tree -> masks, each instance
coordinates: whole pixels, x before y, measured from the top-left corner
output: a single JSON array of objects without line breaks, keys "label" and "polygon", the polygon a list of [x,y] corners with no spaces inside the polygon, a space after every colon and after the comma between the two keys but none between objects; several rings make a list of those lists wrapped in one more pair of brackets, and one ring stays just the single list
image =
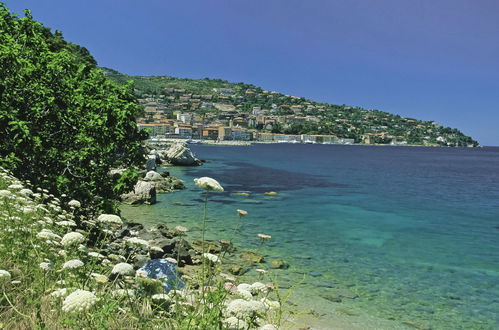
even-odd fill
[{"label": "tree", "polygon": [[[108,211],[113,208],[112,200],[120,194],[130,190],[137,178],[137,172],[131,169],[144,162],[142,140],[146,138],[145,133],[138,131],[135,119],[141,108],[135,98],[129,85],[118,86],[107,80],[101,70],[97,69],[95,61],[85,48],[66,42],[60,33],[54,33],[33,19],[28,10],[22,19],[12,14],[0,3],[0,165],[11,169],[16,176],[59,195],[64,194],[81,202],[91,210],[102,209]],[[110,176],[110,170],[119,167],[128,169],[120,175]]]}]

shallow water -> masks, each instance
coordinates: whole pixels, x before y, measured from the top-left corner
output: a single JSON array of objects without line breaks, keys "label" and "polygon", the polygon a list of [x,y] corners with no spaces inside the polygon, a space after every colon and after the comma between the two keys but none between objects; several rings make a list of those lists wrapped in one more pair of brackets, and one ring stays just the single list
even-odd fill
[{"label": "shallow water", "polygon": [[[193,229],[192,235],[196,235],[203,197],[191,180],[196,177],[209,176],[219,180],[226,189],[225,193],[211,193],[208,212],[210,236],[219,239],[230,239],[237,224],[236,208],[250,211],[235,239],[242,247],[260,249],[256,233],[267,233],[273,237],[261,251],[272,257],[284,258],[292,265],[288,270],[275,272],[283,283],[303,282],[295,291],[294,299],[298,306],[310,306],[325,320],[352,318],[352,324],[364,315],[364,328],[430,327],[434,329],[499,329],[499,148],[466,149],[404,147],[379,147],[281,144],[244,147],[214,146],[192,146],[198,157],[208,160],[202,167],[170,168],[171,174],[186,180],[187,190],[159,196],[158,205],[124,209],[125,216],[150,223],[166,222],[185,225]],[[343,295],[341,303],[330,301],[332,295]],[[264,196],[265,191],[277,191],[278,196]],[[248,192],[250,196],[240,196],[233,193]],[[371,323],[374,318],[380,322],[378,327]],[[172,205],[180,201],[184,205]]]}]

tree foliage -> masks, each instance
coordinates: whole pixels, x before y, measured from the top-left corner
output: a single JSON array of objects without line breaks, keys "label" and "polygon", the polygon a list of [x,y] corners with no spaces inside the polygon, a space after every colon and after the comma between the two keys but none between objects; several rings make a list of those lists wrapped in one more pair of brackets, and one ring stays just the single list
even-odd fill
[{"label": "tree foliage", "polygon": [[33,19],[29,11],[25,11],[25,17],[19,18],[11,13],[0,3],[0,165],[10,168],[16,176],[29,180],[35,185],[43,187],[58,195],[66,194],[70,198],[75,198],[91,208],[109,209],[113,198],[131,188],[138,175],[130,169],[117,176],[109,176],[110,169],[118,167],[133,168],[143,162],[142,140],[146,137],[136,127],[135,118],[141,109],[128,85],[119,86],[107,80],[86,48],[65,41],[60,32],[51,33],[49,29]]}]

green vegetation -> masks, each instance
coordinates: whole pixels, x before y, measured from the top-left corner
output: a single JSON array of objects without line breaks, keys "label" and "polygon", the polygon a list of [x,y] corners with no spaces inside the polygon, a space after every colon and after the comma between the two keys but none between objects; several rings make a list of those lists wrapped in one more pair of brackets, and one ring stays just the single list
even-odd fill
[{"label": "green vegetation", "polygon": [[[278,329],[271,324],[280,325],[282,316],[281,305],[289,298],[280,296],[279,292],[260,282],[235,284],[235,277],[220,273],[226,250],[217,254],[206,253],[196,255],[197,262],[203,264],[202,270],[192,271],[185,278],[186,286],[166,293],[161,279],[147,277],[133,266],[136,257],[156,255],[161,248],[137,237],[118,238],[114,233],[124,231],[127,225],[116,215],[102,215],[97,218],[83,218],[81,229],[73,230],[79,208],[83,206],[77,201],[69,201],[69,212],[63,210],[60,200],[40,189],[36,189],[19,180],[0,167],[0,328],[5,329],[235,329]],[[181,235],[173,238],[178,244],[184,241]],[[173,288],[179,284],[172,279]],[[181,258],[177,255],[177,264]]]},{"label": "green vegetation", "polygon": [[223,115],[224,110],[217,109],[216,104],[231,105],[240,116],[247,116],[256,108],[271,121],[275,121],[271,124],[257,124],[247,126],[258,131],[291,134],[327,134],[354,139],[356,143],[382,144],[389,143],[404,143],[416,145],[447,146],[478,146],[478,142],[458,130],[443,126],[431,121],[423,121],[407,118],[377,110],[369,110],[357,107],[316,102],[302,98],[264,90],[256,86],[242,83],[232,83],[219,79],[185,79],[166,76],[128,76],[111,69],[103,68],[107,77],[120,84],[133,81],[136,95],[145,103],[151,103],[152,98],[169,119],[174,111],[191,112],[205,116],[210,113],[213,118]]},{"label": "green vegetation", "polygon": [[112,199],[133,187],[137,174],[132,170],[127,170],[120,176],[109,176],[109,170],[120,167],[130,169],[144,162],[141,141],[147,137],[137,130],[135,119],[142,111],[128,85],[119,86],[107,80],[86,48],[66,42],[60,32],[51,33],[49,29],[34,20],[28,10],[22,19],[12,14],[0,3],[0,165],[10,169],[17,176],[68,200],[74,198],[84,203],[89,210],[96,209],[113,210]]}]

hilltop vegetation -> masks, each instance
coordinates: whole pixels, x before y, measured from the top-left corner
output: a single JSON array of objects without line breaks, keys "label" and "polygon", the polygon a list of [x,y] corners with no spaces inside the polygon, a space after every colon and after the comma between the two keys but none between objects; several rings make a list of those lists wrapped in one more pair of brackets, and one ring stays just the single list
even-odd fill
[{"label": "hilltop vegetation", "polygon": [[[204,116],[211,113],[213,120],[227,112],[219,106],[231,106],[242,118],[250,114],[264,115],[263,123],[248,126],[248,128],[266,132],[290,134],[331,134],[344,138],[354,139],[356,143],[382,144],[392,142],[422,145],[463,146],[478,146],[478,142],[456,129],[440,125],[432,121],[422,121],[411,118],[407,118],[377,110],[369,110],[357,107],[316,102],[303,98],[265,90],[254,85],[242,83],[232,83],[219,79],[189,79],[166,76],[129,76],[107,68],[103,68],[107,77],[116,82],[122,84],[132,81],[137,96],[143,100],[155,100],[165,115],[172,119],[175,112],[190,112]],[[154,120],[145,118],[150,122]]]}]

